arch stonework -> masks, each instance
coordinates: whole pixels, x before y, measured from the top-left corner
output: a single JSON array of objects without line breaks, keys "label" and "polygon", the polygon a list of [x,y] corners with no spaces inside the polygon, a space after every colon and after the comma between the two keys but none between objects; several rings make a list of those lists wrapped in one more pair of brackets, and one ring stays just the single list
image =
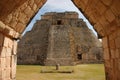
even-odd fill
[{"label": "arch stonework", "polygon": [[[83,14],[87,17],[90,22],[94,27],[94,28],[98,33],[99,37],[102,38],[103,42],[104,54],[105,66],[106,80],[120,80],[120,75],[119,77],[120,71],[120,4],[119,6],[120,0],[72,0],[72,1],[76,6],[80,10],[81,10]],[[22,33],[30,21],[33,17],[46,1],[47,0],[4,0],[0,1],[0,80],[15,80],[16,68],[16,54],[17,44],[16,40],[20,38]]]},{"label": "arch stonework", "polygon": [[15,75],[16,77],[16,56],[17,42],[16,40],[20,38],[22,33],[32,18],[42,6],[46,1],[47,0],[4,0],[0,1],[0,80],[14,80],[16,79]]},{"label": "arch stonework", "polygon": [[105,68],[106,80],[120,80],[120,75],[119,77],[120,71],[120,10],[119,6],[120,8],[119,2],[120,4],[120,0],[91,0],[93,1],[89,0],[72,0],[74,3],[82,12],[88,19],[94,27],[94,28],[98,33],[100,38],[101,37],[103,41],[104,54]]}]

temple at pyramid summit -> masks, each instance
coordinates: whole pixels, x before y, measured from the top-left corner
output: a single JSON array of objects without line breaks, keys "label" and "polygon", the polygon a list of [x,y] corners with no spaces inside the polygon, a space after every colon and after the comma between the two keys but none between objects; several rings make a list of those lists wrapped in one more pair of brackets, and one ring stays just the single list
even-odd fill
[{"label": "temple at pyramid summit", "polygon": [[19,42],[18,45],[18,51],[17,56],[18,54],[18,59],[17,63],[20,64],[30,64],[49,65],[54,65],[58,64],[63,65],[72,65],[86,63],[102,63],[103,61],[103,51],[101,42],[100,42],[92,31],[93,30],[90,30],[86,24],[83,20],[83,19],[77,17],[79,16],[77,12],[58,12],[60,13],[54,12],[48,12],[41,16],[41,20],[37,20],[35,24],[34,25],[32,30],[27,32],[26,33]]}]

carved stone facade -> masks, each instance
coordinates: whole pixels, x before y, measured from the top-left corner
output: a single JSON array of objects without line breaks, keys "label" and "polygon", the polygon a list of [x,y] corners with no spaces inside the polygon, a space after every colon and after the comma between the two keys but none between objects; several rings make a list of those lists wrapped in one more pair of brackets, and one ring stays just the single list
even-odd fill
[{"label": "carved stone facade", "polygon": [[74,12],[67,12],[61,13],[52,12],[48,13],[44,13],[46,14],[41,16],[41,20],[38,20],[34,25],[33,29],[25,34],[22,39],[19,43],[18,48],[18,64],[33,64],[50,65],[54,65],[58,64],[63,65],[73,65],[77,63],[75,62],[84,63],[95,63],[102,62],[103,58],[102,53],[103,55],[102,49],[102,45],[101,43],[93,33],[87,26],[83,19],[79,19],[78,17],[78,13]]}]

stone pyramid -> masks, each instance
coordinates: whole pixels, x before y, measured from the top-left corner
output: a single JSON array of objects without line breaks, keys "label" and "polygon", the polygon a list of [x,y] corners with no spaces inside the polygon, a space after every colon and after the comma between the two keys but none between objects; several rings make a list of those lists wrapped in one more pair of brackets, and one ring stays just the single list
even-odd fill
[{"label": "stone pyramid", "polygon": [[78,15],[78,13],[74,12],[64,12],[60,13],[52,12],[48,12],[41,16],[41,20],[36,21],[36,22],[34,25],[32,30],[27,32],[22,38],[19,42],[18,47],[18,64],[31,64],[50,65],[54,65],[58,64],[63,65],[73,65],[77,63],[98,63],[102,62],[103,58],[102,44],[101,43],[93,33],[87,26],[85,22],[80,18],[79,20]]}]

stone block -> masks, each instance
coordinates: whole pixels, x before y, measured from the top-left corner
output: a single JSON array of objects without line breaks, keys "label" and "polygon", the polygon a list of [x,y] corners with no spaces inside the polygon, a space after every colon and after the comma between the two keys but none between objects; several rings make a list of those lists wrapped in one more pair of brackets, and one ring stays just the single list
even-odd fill
[{"label": "stone block", "polygon": [[6,50],[6,56],[11,56],[12,54],[12,48],[7,47]]},{"label": "stone block", "polygon": [[0,31],[3,31],[5,29],[5,25],[1,20],[0,22]]},{"label": "stone block", "polygon": [[110,60],[105,60],[105,67],[110,68],[111,67]]},{"label": "stone block", "polygon": [[17,43],[18,45],[17,41],[14,41],[13,51],[13,55],[16,55],[17,51]]},{"label": "stone block", "polygon": [[95,7],[100,14],[101,15],[103,15],[107,8],[100,0],[98,0],[97,5],[96,3],[97,7]]},{"label": "stone block", "polygon": [[120,37],[120,29],[117,29],[119,30],[115,33],[118,35],[115,36]]},{"label": "stone block", "polygon": [[89,0],[80,0],[86,5],[87,5]]},{"label": "stone block", "polygon": [[103,48],[108,48],[108,38],[106,37],[105,36],[102,40]]},{"label": "stone block", "polygon": [[82,0],[78,2],[79,4],[78,5],[82,8],[83,12],[87,6],[87,4],[88,0]]},{"label": "stone block", "polygon": [[108,48],[105,48],[104,51],[103,55],[105,60],[109,60],[110,58],[110,53]]},{"label": "stone block", "polygon": [[120,49],[116,49],[115,58],[120,58]]},{"label": "stone block", "polygon": [[118,68],[120,72],[120,59],[118,59]]},{"label": "stone block", "polygon": [[99,23],[104,27],[102,28],[106,27],[107,24],[109,24],[106,18],[104,17],[106,16],[101,16],[99,19]]},{"label": "stone block", "polygon": [[29,4],[32,8],[34,4],[34,0],[29,0],[28,4]]},{"label": "stone block", "polygon": [[111,8],[112,12],[116,15],[119,15],[120,14],[120,10],[119,5],[120,7],[119,0],[114,0],[113,2],[112,0]]},{"label": "stone block", "polygon": [[[95,9],[93,10],[92,11],[90,15],[90,20],[91,20],[95,23],[97,23],[101,17],[99,11],[98,13],[96,9]],[[97,18],[96,19],[96,17],[97,17]]]},{"label": "stone block", "polygon": [[25,28],[25,24],[19,22],[16,26],[16,31],[17,31],[21,33],[22,33]]},{"label": "stone block", "polygon": [[115,16],[110,9],[108,9],[105,14],[105,18],[110,22],[113,22],[111,21],[115,20]]},{"label": "stone block", "polygon": [[14,34],[14,38],[17,38],[22,36],[17,32]]},{"label": "stone block", "polygon": [[[119,70],[118,65],[118,59],[114,59],[114,66],[115,64],[114,68],[115,72],[114,70],[115,76],[116,77],[117,77],[117,71]],[[116,79],[116,80],[117,80],[118,79]]]},{"label": "stone block", "polygon": [[[12,19],[16,17],[17,18],[18,18],[20,11],[19,13],[20,9],[21,8],[17,8],[17,9],[13,14],[12,12],[13,18]],[[20,2],[21,2],[21,1],[20,0]],[[20,5],[20,7],[21,7],[21,6]]]},{"label": "stone block", "polygon": [[100,36],[104,37],[105,36],[105,32],[104,29],[102,30],[99,32],[97,32],[101,35]]},{"label": "stone block", "polygon": [[0,33],[0,45],[2,48],[4,41],[4,35]]},{"label": "stone block", "polygon": [[117,73],[117,80],[120,80],[120,75],[119,77],[120,71],[116,71]]},{"label": "stone block", "polygon": [[106,35],[110,35],[111,33],[110,29],[111,29],[108,22],[104,25],[104,28],[103,28],[106,34]]},{"label": "stone block", "polygon": [[109,35],[109,40],[115,40],[115,39],[117,36],[117,32],[115,32]]},{"label": "stone block", "polygon": [[40,6],[39,7],[43,5],[47,0],[34,0],[34,2],[38,5],[36,6]]},{"label": "stone block", "polygon": [[115,68],[113,69],[118,70],[118,65],[119,59],[114,59],[115,67]]},{"label": "stone block", "polygon": [[116,48],[115,44],[115,40],[111,40],[109,41],[110,49],[115,49]]},{"label": "stone block", "polygon": [[16,77],[16,65],[17,61],[16,63],[17,59],[17,56],[16,55],[12,55],[11,60],[12,58],[11,63],[11,77],[12,79]]},{"label": "stone block", "polygon": [[9,24],[12,19],[12,14],[10,14],[7,16],[7,20],[6,18],[5,23],[8,23]]},{"label": "stone block", "polygon": [[94,27],[97,31],[98,32],[99,32],[103,29],[101,24],[100,23],[96,23],[94,26]]},{"label": "stone block", "polygon": [[0,80],[2,80],[2,71],[0,66]]},{"label": "stone block", "polygon": [[13,18],[9,24],[11,27],[15,29],[15,27],[17,24],[18,23],[17,20],[14,19]]},{"label": "stone block", "polygon": [[112,58],[114,59],[115,57],[116,52],[115,49],[110,49],[111,57]]},{"label": "stone block", "polygon": [[[29,17],[32,17],[33,13],[33,12],[30,6],[28,6],[24,11],[25,14]],[[28,16],[28,15],[29,15],[30,16]]]},{"label": "stone block", "polygon": [[27,20],[26,21],[27,17],[24,13],[20,13],[18,18],[20,21],[21,22],[24,24],[28,23],[26,22]]},{"label": "stone block", "polygon": [[10,73],[11,71],[10,76],[13,80],[16,76],[16,67],[12,67]]},{"label": "stone block", "polygon": [[38,4],[40,1],[41,0],[34,0],[34,3]]},{"label": "stone block", "polygon": [[6,69],[2,70],[2,77],[1,75],[2,80],[5,80],[6,78],[6,70],[4,70]]},{"label": "stone block", "polygon": [[115,59],[111,59],[110,62],[111,66],[110,67],[113,71],[115,68]]},{"label": "stone block", "polygon": [[3,71],[6,67],[6,58],[0,58],[1,60],[1,68]]},{"label": "stone block", "polygon": [[22,11],[26,9],[28,5],[28,0],[27,2],[23,4],[20,8],[21,12]]},{"label": "stone block", "polygon": [[8,47],[12,49],[13,47],[13,41],[14,40],[10,39],[9,38]]},{"label": "stone block", "polygon": [[11,55],[10,57],[6,57],[6,67],[9,68],[10,68],[11,62]]},{"label": "stone block", "polygon": [[11,29],[8,34],[8,35],[13,36],[15,32],[13,29]]},{"label": "stone block", "polygon": [[8,35],[10,30],[7,26],[6,27],[3,32],[4,33],[6,34],[4,35]]},{"label": "stone block", "polygon": [[0,71],[1,69],[1,57],[0,59]]},{"label": "stone block", "polygon": [[7,47],[9,46],[9,42],[11,40],[7,37],[5,37],[3,46],[6,47]]},{"label": "stone block", "polygon": [[96,21],[97,22],[96,20],[95,22],[96,18],[93,18],[91,20],[92,15],[94,17],[94,12],[96,14],[95,10],[96,11],[97,11],[95,5],[96,7],[96,3],[99,1],[97,0],[91,0],[93,1],[88,1],[88,4],[85,8],[85,12],[88,17],[89,15],[89,19],[94,25]]},{"label": "stone block", "polygon": [[2,47],[1,50],[0,54],[1,58],[2,58],[6,57],[7,49],[6,47]]},{"label": "stone block", "polygon": [[[110,22],[110,24],[108,25],[110,29],[111,35],[112,33],[116,33],[119,28],[118,25],[115,24],[119,24],[119,22],[117,22],[116,20],[113,20],[112,22]],[[115,26],[116,25],[116,26]]]},{"label": "stone block", "polygon": [[100,23],[96,23],[94,26],[95,30],[97,31],[99,35],[103,37],[104,35],[105,37],[105,32],[101,24]]},{"label": "stone block", "polygon": [[15,67],[16,66],[17,56],[16,55],[12,55],[11,58],[11,67]]},{"label": "stone block", "polygon": [[10,76],[11,70],[12,69],[8,68],[6,70],[6,78],[9,79],[10,79]]},{"label": "stone block", "polygon": [[115,42],[116,48],[120,48],[120,37],[117,37],[115,40]]},{"label": "stone block", "polygon": [[32,8],[34,12],[35,10],[36,12],[37,6],[35,3]]}]

